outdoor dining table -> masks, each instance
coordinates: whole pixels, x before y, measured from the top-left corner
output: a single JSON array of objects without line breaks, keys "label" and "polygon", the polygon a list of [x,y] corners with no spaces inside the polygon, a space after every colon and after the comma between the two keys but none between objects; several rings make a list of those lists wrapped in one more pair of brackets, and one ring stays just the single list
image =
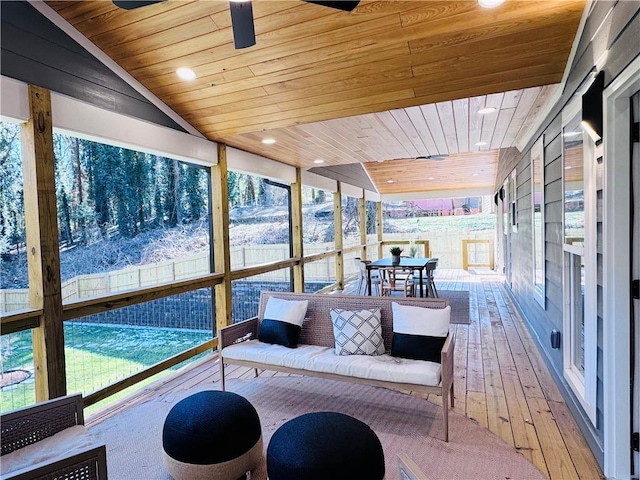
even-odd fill
[{"label": "outdoor dining table", "polygon": [[415,257],[400,257],[399,263],[394,263],[392,258],[382,258],[376,261],[366,264],[368,283],[368,295],[372,296],[371,274],[371,270],[375,269],[395,267],[401,269],[410,269],[413,271],[419,271],[419,277],[420,297],[423,297],[423,273],[426,268],[427,264],[430,260],[430,258]]}]

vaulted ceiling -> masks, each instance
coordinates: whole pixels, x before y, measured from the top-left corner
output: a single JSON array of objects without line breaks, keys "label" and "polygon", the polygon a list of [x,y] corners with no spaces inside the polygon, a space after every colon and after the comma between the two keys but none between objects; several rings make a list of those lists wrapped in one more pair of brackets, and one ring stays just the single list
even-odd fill
[{"label": "vaulted ceiling", "polygon": [[[234,50],[228,1],[171,1],[127,11],[107,1],[46,1],[66,20],[208,138],[302,168],[362,163],[378,191],[387,193],[443,189],[443,183],[426,180],[440,173],[429,169],[447,170],[457,186],[493,186],[498,148],[513,146],[560,82],[586,0],[510,0],[495,9],[482,9],[476,0],[411,1],[385,1],[363,0],[353,12],[348,13],[295,0],[253,0],[257,45],[246,49]],[[174,73],[179,66],[193,68],[198,78],[186,83]],[[414,161],[416,156],[450,154],[442,162]],[[408,180],[389,183],[389,172],[402,170]],[[482,116],[476,112],[482,107],[494,107],[496,111]],[[268,136],[277,142],[267,146],[260,142]]]}]

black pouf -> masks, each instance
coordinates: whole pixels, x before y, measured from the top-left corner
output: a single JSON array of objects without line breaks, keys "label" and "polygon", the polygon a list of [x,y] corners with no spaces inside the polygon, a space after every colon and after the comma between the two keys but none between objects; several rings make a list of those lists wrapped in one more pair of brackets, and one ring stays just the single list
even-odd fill
[{"label": "black pouf", "polygon": [[169,473],[176,480],[196,479],[235,480],[256,467],[261,460],[263,447],[261,427],[257,412],[250,402],[243,397],[234,393],[221,391],[204,391],[192,395],[180,401],[171,409],[166,418],[163,429],[163,459]]},{"label": "black pouf", "polygon": [[385,473],[384,456],[382,446],[376,434],[368,425],[348,415],[332,412],[316,412],[302,415],[285,423],[273,434],[267,449],[267,472],[270,480],[348,480],[358,479],[379,480],[384,478]]}]

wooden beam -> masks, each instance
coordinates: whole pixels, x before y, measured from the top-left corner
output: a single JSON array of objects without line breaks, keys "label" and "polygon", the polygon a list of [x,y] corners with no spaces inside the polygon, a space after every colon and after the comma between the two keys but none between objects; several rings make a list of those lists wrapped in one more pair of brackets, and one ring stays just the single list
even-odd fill
[{"label": "wooden beam", "polygon": [[342,203],[341,182],[337,181],[337,191],[333,193],[334,207],[334,235],[335,249],[337,253],[336,258],[336,282],[339,289],[344,289],[344,264],[343,239],[342,216]]},{"label": "wooden beam", "polygon": [[48,90],[30,85],[28,90],[30,114],[30,120],[21,127],[27,248],[28,254],[29,300],[31,308],[41,309],[40,326],[32,330],[33,334],[33,345],[36,401],[42,401],[66,395],[66,378],[61,288],[55,180],[55,160],[53,146],[51,107],[51,96]]},{"label": "wooden beam", "polygon": [[230,273],[231,280],[237,280],[245,278],[248,278],[262,274],[277,271],[286,268],[292,268],[301,263],[301,259],[297,258],[291,258],[248,267],[234,270]]},{"label": "wooden beam", "polygon": [[[303,227],[302,204],[302,187],[301,170],[298,166],[296,169],[296,181],[291,185],[292,219],[292,236],[293,256],[297,258],[303,258]],[[294,292],[304,292],[304,270],[303,263],[299,262],[293,269]]]},{"label": "wooden beam", "polygon": [[165,284],[155,285],[151,287],[115,293],[110,295],[94,298],[74,300],[63,305],[63,320],[68,320],[113,310],[196,290],[214,286],[224,280],[223,274],[209,274],[182,281]]},{"label": "wooden beam", "polygon": [[41,309],[22,309],[0,314],[0,329],[4,335],[34,328],[38,328],[40,324],[40,319],[43,313]]},{"label": "wooden beam", "polygon": [[229,246],[229,217],[228,184],[227,153],[226,144],[218,143],[218,163],[211,168],[213,215],[212,219],[214,235],[213,241],[214,247],[214,267],[216,272],[224,273],[223,281],[215,286],[215,303],[216,325],[217,329],[232,324],[231,279],[230,251]]}]

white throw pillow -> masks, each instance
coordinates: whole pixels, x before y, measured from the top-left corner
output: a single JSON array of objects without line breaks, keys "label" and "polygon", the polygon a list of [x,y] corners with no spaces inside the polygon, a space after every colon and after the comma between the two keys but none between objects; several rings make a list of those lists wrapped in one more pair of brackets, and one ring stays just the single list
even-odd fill
[{"label": "white throw pillow", "polygon": [[380,309],[366,309],[357,311],[353,311],[338,309],[331,309],[330,314],[332,319],[335,342],[335,351],[337,355],[350,355],[354,354],[363,355],[381,355],[385,353],[384,341],[382,336],[381,317]]},{"label": "white throw pillow", "polygon": [[407,334],[440,337],[446,337],[448,333],[449,329],[451,307],[447,305],[444,309],[428,308],[404,305],[392,302],[393,328],[393,332]]},{"label": "white throw pillow", "polygon": [[308,305],[308,300],[300,301],[293,301],[280,299],[272,296],[268,298],[263,317],[265,319],[282,321],[302,327]]}]

